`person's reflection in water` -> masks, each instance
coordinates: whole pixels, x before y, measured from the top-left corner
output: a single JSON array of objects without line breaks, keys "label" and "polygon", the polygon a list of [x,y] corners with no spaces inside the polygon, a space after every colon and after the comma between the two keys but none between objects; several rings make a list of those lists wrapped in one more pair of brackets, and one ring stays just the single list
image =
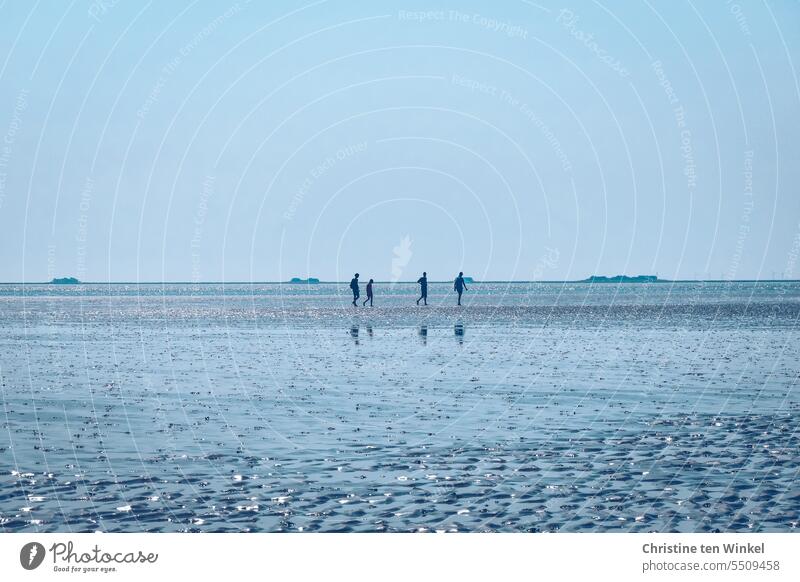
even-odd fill
[{"label": "person's reflection in water", "polygon": [[459,344],[463,344],[464,338],[465,329],[463,323],[456,323],[454,327],[454,333],[457,340]]},{"label": "person's reflection in water", "polygon": [[351,337],[353,338],[356,345],[359,345],[359,326],[355,324],[351,326],[350,333]]},{"label": "person's reflection in water", "polygon": [[368,335],[370,338],[373,337],[373,329],[371,324],[367,324],[366,328]]},{"label": "person's reflection in water", "polygon": [[423,345],[427,345],[427,340],[428,330],[427,325],[421,325],[418,332],[423,344]]}]

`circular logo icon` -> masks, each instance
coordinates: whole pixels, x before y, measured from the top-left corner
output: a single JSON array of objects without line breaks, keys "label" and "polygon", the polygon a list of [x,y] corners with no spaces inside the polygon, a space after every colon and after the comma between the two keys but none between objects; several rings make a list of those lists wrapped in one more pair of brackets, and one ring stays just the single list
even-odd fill
[{"label": "circular logo icon", "polygon": [[23,568],[27,570],[33,570],[40,566],[45,557],[45,549],[43,545],[37,542],[30,542],[23,546],[20,552],[20,562]]}]

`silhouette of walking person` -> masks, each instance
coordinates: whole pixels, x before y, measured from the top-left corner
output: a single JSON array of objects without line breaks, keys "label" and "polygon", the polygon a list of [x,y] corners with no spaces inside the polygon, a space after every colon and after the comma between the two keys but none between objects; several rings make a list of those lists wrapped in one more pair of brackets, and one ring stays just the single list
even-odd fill
[{"label": "silhouette of walking person", "polygon": [[420,286],[421,296],[417,299],[416,304],[419,305],[420,300],[423,300],[425,305],[427,306],[427,273],[423,271],[423,277],[419,278],[417,282]]},{"label": "silhouette of walking person", "polygon": [[454,289],[458,294],[458,306],[461,306],[461,299],[463,291],[468,290],[463,277],[463,272],[459,272],[459,274],[454,282]]},{"label": "silhouette of walking person", "polygon": [[355,273],[354,277],[350,283],[350,287],[353,293],[353,300],[352,305],[357,307],[357,301],[360,296],[359,283],[358,281],[359,273]]},{"label": "silhouette of walking person", "polygon": [[373,279],[370,279],[366,287],[366,298],[363,303],[364,307],[368,301],[371,307],[373,306]]}]

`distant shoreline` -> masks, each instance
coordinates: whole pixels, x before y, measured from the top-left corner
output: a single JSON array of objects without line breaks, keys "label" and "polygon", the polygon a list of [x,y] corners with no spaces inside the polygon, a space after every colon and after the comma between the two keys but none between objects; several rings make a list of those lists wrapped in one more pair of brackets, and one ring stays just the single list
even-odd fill
[{"label": "distant shoreline", "polygon": [[[610,285],[660,285],[674,283],[800,283],[800,279],[681,279],[675,280],[659,279],[655,281],[642,282],[638,281],[590,281],[585,280],[491,280],[473,281],[472,284],[557,284]],[[299,285],[307,286],[320,285],[347,285],[350,281],[320,281],[316,283],[296,283],[284,281],[211,281],[196,282],[186,281],[82,281],[76,284],[55,284],[51,282],[0,282],[0,285],[24,285],[49,286],[59,288],[65,288],[95,285],[202,285]],[[416,284],[416,281],[375,281],[375,285],[408,284]],[[451,284],[452,280],[429,281],[430,284]]]}]

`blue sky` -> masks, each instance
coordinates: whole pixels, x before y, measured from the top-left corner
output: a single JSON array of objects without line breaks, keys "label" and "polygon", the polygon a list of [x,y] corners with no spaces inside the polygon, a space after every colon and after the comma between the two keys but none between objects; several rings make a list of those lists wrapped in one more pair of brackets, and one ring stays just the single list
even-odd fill
[{"label": "blue sky", "polygon": [[356,271],[379,280],[414,280],[423,269],[434,279],[450,279],[459,269],[478,279],[578,279],[593,274],[656,274],[665,278],[800,278],[799,88],[800,6],[795,2],[614,2],[508,3],[196,2],[4,2],[0,9],[0,281],[37,281],[70,274],[91,281],[267,281],[307,275],[345,281]]}]

